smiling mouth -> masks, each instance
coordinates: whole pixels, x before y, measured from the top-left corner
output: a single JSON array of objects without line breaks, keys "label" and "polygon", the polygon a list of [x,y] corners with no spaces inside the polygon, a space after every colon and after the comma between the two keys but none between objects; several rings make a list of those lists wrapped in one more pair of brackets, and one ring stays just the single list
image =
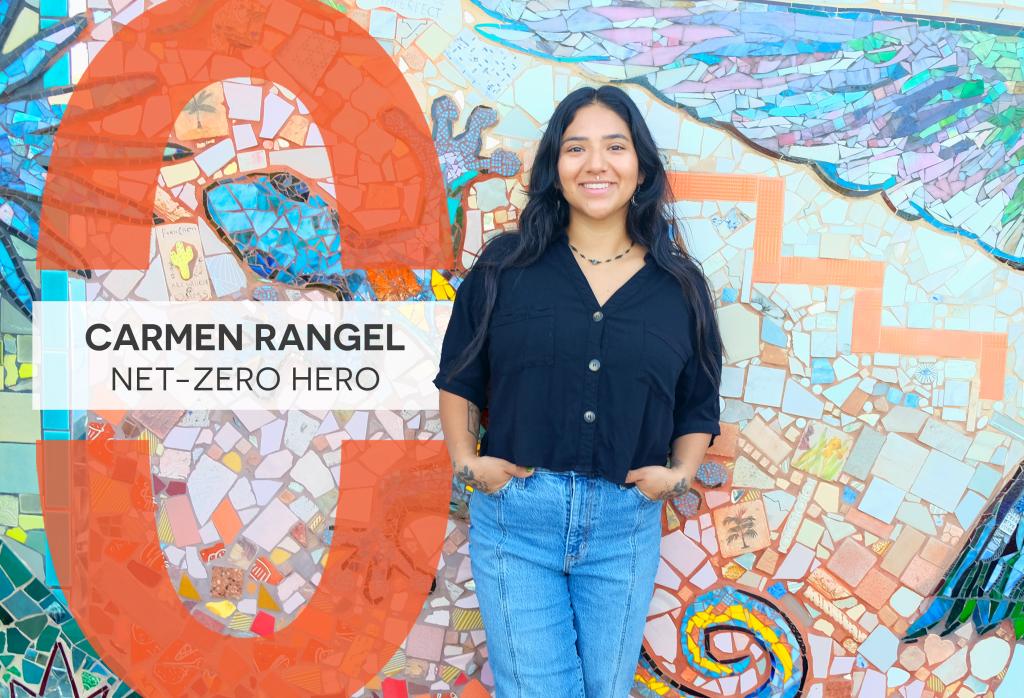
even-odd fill
[{"label": "smiling mouth", "polygon": [[604,182],[598,183],[584,183],[580,185],[585,189],[599,191],[604,190],[610,187],[612,183]]}]

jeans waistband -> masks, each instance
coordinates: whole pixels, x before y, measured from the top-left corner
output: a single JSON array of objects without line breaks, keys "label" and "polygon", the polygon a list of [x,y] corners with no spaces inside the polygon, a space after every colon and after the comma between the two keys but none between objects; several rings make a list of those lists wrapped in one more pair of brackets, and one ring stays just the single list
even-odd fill
[{"label": "jeans waistband", "polygon": [[582,473],[578,471],[570,470],[558,471],[540,467],[534,467],[534,475],[539,474],[559,476],[565,478],[601,479],[598,475]]}]

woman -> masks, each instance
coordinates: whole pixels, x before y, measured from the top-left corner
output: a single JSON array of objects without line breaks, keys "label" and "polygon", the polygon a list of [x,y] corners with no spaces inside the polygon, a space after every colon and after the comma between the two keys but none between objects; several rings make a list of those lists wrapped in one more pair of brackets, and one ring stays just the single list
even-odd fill
[{"label": "woman", "polygon": [[[622,698],[629,694],[659,560],[662,502],[685,493],[713,437],[718,433],[721,344],[709,287],[698,265],[688,256],[669,215],[667,178],[653,139],[635,104],[622,89],[607,86],[575,90],[558,105],[540,142],[518,231],[492,239],[459,289],[444,342],[438,376],[442,427],[457,477],[475,491],[470,500],[470,553],[498,698]],[[481,412],[487,408],[489,420],[477,454]]]}]

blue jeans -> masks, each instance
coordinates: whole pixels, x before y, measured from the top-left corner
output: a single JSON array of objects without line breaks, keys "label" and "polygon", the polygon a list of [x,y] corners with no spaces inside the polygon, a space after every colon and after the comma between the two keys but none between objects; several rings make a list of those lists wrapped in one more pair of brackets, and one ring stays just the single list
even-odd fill
[{"label": "blue jeans", "polygon": [[621,486],[601,478],[537,468],[531,477],[514,479],[493,494],[475,492],[470,499],[470,559],[487,639],[488,653],[496,683],[496,698],[627,698],[632,686],[659,560],[662,506],[632,487]]}]

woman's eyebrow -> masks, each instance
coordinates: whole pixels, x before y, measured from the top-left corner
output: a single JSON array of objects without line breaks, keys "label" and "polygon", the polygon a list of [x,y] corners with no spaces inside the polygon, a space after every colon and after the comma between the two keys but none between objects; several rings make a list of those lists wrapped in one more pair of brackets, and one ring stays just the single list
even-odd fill
[{"label": "woman's eyebrow", "polygon": [[[625,134],[618,133],[602,136],[602,140],[621,139],[626,139],[628,138]],[[589,139],[583,136],[573,136],[564,138],[562,142],[563,144],[570,141],[588,141]]]}]

